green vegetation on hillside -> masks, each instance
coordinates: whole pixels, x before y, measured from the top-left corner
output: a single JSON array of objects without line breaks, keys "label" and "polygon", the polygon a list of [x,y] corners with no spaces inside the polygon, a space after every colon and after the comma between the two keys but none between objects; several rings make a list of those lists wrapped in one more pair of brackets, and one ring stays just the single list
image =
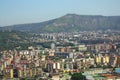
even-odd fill
[{"label": "green vegetation on hillside", "polygon": [[16,25],[8,26],[1,28],[0,29],[5,30],[13,30],[17,31],[30,32],[73,32],[78,31],[99,30],[105,30],[109,29],[116,30],[120,30],[120,16],[108,16],[92,15],[80,15],[72,14],[68,14],[59,18],[43,22],[39,23],[24,24]]},{"label": "green vegetation on hillside", "polygon": [[31,36],[26,33],[20,32],[16,31],[18,32],[14,31],[3,31],[5,32],[0,32],[0,50],[11,50],[16,48],[19,47],[19,49],[27,49],[29,45],[30,46],[35,44],[32,43],[29,43],[29,37]]}]

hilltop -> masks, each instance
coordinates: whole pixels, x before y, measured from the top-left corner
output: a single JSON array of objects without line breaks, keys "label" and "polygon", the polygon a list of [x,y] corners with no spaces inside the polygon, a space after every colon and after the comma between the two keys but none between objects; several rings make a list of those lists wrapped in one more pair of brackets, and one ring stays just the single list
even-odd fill
[{"label": "hilltop", "polygon": [[37,23],[23,24],[8,26],[2,27],[2,30],[13,30],[18,31],[33,32],[67,32],[82,31],[100,30],[112,29],[113,30],[120,30],[120,16],[109,16],[93,15],[83,15],[71,14],[67,14],[63,16],[58,18],[43,22]]}]

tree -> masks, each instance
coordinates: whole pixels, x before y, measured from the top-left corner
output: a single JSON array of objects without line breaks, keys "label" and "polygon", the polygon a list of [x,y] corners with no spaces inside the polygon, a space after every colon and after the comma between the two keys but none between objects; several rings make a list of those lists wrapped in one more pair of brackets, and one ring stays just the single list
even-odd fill
[{"label": "tree", "polygon": [[86,80],[84,75],[81,74],[83,73],[74,73],[73,75],[72,73],[71,80]]},{"label": "tree", "polygon": [[22,78],[19,80],[28,80],[26,78]]}]

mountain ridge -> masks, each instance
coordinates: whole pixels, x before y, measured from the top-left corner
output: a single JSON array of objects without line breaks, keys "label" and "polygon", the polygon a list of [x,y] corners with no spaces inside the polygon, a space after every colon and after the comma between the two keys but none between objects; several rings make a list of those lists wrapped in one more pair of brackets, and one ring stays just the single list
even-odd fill
[{"label": "mountain ridge", "polygon": [[38,23],[36,23],[23,24],[8,26],[2,27],[2,29],[0,28],[2,30],[10,30],[30,32],[71,32],[78,31],[93,30],[105,30],[107,29],[120,30],[120,16],[110,16],[94,15],[85,15],[71,14],[67,14],[63,16],[58,18],[42,22]]}]

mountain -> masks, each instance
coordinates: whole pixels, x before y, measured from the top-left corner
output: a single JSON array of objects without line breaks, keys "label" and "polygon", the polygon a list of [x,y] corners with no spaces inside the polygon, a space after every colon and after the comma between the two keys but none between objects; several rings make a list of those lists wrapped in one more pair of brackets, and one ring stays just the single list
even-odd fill
[{"label": "mountain", "polygon": [[10,26],[6,26],[1,29],[4,30],[12,30],[21,31],[36,32],[72,32],[76,31],[91,30],[105,30],[107,29],[120,30],[120,16],[109,16],[93,15],[83,15],[71,14],[67,14],[63,16],[62,17],[47,21],[38,23],[24,24],[14,25]]},{"label": "mountain", "polygon": [[30,34],[28,34],[24,32],[14,31],[0,31],[0,51],[14,49],[17,47],[21,47],[22,50],[24,48],[25,49],[29,48],[27,47],[32,45],[34,44],[31,42],[30,43],[30,38],[33,36]]},{"label": "mountain", "polygon": [[3,27],[0,27],[0,31],[2,28]]}]

